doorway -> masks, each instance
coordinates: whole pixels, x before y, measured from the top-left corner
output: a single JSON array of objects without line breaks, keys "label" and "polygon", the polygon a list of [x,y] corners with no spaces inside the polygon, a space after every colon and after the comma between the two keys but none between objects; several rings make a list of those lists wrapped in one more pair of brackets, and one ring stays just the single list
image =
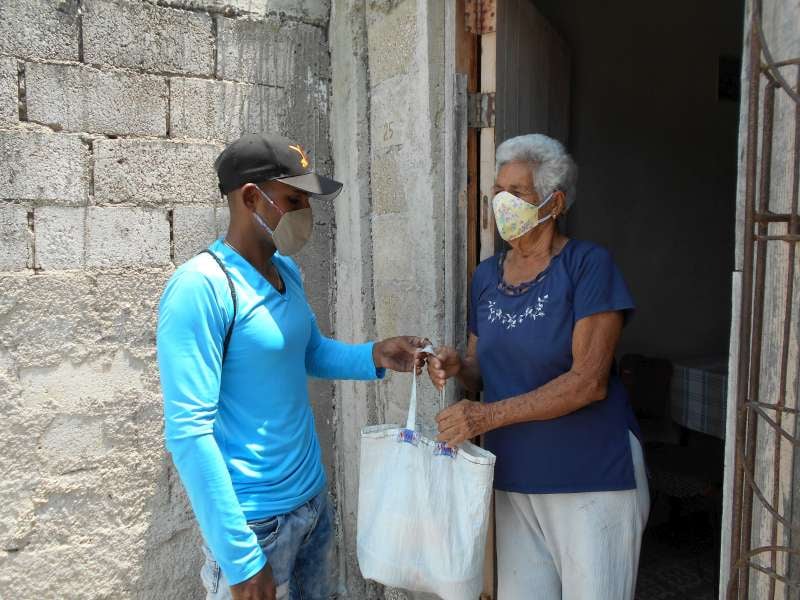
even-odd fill
[{"label": "doorway", "polygon": [[545,133],[563,141],[579,164],[577,202],[565,221],[566,235],[599,243],[611,250],[637,302],[637,314],[626,329],[617,355],[642,428],[651,477],[652,510],[643,546],[637,597],[643,600],[717,598],[719,565],[726,392],[731,315],[731,274],[734,269],[737,146],[744,4],[715,0],[706,2],[644,3],[627,0],[610,4],[581,0],[500,0],[466,3],[477,8],[472,23],[477,43],[473,91],[477,108],[470,134],[475,180],[470,191],[470,267],[499,249],[489,202],[495,147],[507,138],[524,133]]}]

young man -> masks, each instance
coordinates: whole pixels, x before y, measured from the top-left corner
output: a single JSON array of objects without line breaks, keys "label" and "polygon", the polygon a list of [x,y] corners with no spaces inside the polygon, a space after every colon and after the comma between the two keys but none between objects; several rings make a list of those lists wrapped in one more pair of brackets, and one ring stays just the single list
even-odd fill
[{"label": "young man", "polygon": [[415,352],[428,341],[412,337],[391,338],[377,343],[349,345],[322,336],[305,294],[299,268],[289,256],[299,251],[311,235],[313,222],[309,199],[333,200],[343,184],[314,173],[303,147],[285,138],[266,134],[245,136],[229,145],[215,162],[221,192],[227,196],[231,216],[228,234],[179,268],[168,282],[160,303],[157,344],[162,389],[164,394],[166,443],[189,496],[204,539],[206,560],[201,575],[210,600],[281,599],[328,600],[332,543],[332,523],[320,450],[307,391],[307,376],[331,379],[381,379],[386,368],[404,372],[415,368]]}]

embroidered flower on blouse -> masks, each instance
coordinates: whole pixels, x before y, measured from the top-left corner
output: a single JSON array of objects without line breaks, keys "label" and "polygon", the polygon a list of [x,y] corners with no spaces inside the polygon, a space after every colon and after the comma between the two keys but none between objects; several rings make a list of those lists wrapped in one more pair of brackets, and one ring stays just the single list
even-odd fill
[{"label": "embroidered flower on blouse", "polygon": [[507,313],[497,306],[496,301],[489,300],[488,305],[489,310],[488,321],[491,323],[498,323],[503,326],[505,326],[507,330],[511,330],[517,327],[527,320],[535,320],[546,316],[544,308],[549,299],[549,293],[541,297],[537,297],[536,305],[527,307],[522,313]]}]

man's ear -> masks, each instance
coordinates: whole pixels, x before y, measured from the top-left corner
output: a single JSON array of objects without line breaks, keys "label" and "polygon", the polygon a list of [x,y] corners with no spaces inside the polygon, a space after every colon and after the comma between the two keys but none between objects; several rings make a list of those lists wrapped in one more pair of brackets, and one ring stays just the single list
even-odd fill
[{"label": "man's ear", "polygon": [[259,198],[259,192],[256,188],[256,185],[252,183],[246,183],[241,189],[241,197],[244,205],[249,211],[254,211]]}]

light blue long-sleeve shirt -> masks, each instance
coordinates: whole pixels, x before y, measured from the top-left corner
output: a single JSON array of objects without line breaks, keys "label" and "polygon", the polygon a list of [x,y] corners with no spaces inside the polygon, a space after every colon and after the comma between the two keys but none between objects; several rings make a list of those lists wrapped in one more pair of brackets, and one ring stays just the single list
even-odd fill
[{"label": "light blue long-sleeve shirt", "polygon": [[219,240],[209,247],[225,264],[236,287],[238,310],[229,346],[223,365],[223,341],[233,316],[233,302],[226,277],[212,257],[202,253],[181,266],[169,280],[159,306],[157,348],[165,415],[165,438],[196,515],[203,537],[231,585],[255,575],[267,561],[246,521],[288,513],[318,495],[326,484],[307,386],[307,376],[330,379],[376,379],[384,374],[376,368],[372,356],[373,344],[348,345],[322,336],[305,295],[299,269],[291,259],[276,254],[273,260],[286,286],[282,295],[246,260]]}]

